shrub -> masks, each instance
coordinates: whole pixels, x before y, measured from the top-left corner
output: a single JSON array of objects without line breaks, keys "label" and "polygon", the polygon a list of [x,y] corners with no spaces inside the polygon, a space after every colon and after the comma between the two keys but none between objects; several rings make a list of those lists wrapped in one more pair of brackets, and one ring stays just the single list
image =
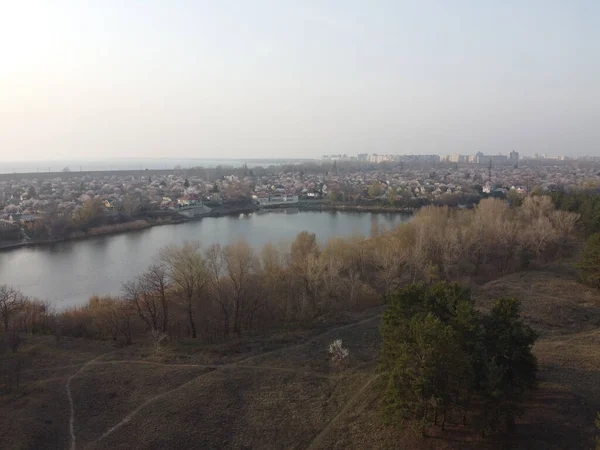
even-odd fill
[{"label": "shrub", "polygon": [[7,343],[13,353],[17,352],[21,344],[21,339],[18,331],[16,330],[11,330],[7,332]]},{"label": "shrub", "polygon": [[334,367],[338,369],[344,367],[347,363],[349,356],[349,350],[343,347],[342,339],[335,339],[329,346],[328,352],[331,356],[331,362]]},{"label": "shrub", "polygon": [[154,347],[155,352],[158,353],[162,348],[162,344],[168,340],[168,334],[161,331],[157,329],[152,329],[150,335],[151,333],[151,336]]}]

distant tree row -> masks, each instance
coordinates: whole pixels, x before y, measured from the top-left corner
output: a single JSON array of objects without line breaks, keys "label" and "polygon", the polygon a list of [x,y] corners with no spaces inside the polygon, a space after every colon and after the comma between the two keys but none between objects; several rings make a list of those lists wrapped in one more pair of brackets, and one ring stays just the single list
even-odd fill
[{"label": "distant tree row", "polygon": [[600,232],[600,193],[594,189],[573,189],[575,190],[565,191],[563,190],[550,193],[552,199],[556,208],[560,210],[569,211],[580,215],[579,225],[581,230],[587,235]]},{"label": "distant tree row", "polygon": [[535,385],[537,365],[532,349],[537,334],[520,319],[518,301],[513,298],[498,299],[490,312],[485,314],[476,311],[469,291],[457,284],[438,283],[431,286],[413,284],[388,297],[387,306],[382,319],[381,332],[383,340],[379,368],[383,373],[384,383],[382,411],[386,420],[394,424],[410,424],[425,434],[430,427],[439,426],[442,430],[449,425],[472,426],[484,433],[500,430],[509,430],[520,413],[523,393]]},{"label": "distant tree row", "polygon": [[585,283],[593,287],[600,289],[600,194],[596,189],[588,187],[566,191],[563,190],[550,193],[553,202],[557,209],[563,210],[575,213],[580,216],[578,223],[578,231],[587,236],[587,239],[578,265],[580,280]]},{"label": "distant tree row", "polygon": [[420,208],[428,205],[447,206],[455,207],[460,204],[465,205],[471,205],[476,204],[482,199],[481,187],[474,186],[470,189],[464,192],[448,192],[435,196],[432,195],[433,189],[429,191],[427,196],[415,196],[410,188],[405,188],[389,187],[384,183],[376,181],[365,187],[361,187],[353,185],[349,183],[342,183],[329,190],[328,199],[332,203],[339,202],[354,204],[364,204],[402,208]]},{"label": "distant tree row", "polygon": [[88,233],[92,230],[100,231],[111,228],[116,231],[125,224],[130,224],[138,220],[144,220],[150,215],[168,217],[170,212],[148,214],[147,206],[139,196],[127,194],[122,203],[114,207],[112,213],[108,213],[104,200],[100,197],[89,197],[78,207],[73,210],[69,209],[61,209],[57,204],[47,208],[40,217],[25,226],[26,235],[33,239],[45,239],[54,240],[75,237],[81,237],[83,233]]}]

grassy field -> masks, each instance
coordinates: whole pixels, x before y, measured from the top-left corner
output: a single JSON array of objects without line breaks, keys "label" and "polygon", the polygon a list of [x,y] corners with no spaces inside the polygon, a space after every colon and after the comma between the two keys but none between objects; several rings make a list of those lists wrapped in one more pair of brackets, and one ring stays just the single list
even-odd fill
[{"label": "grassy field", "polygon": [[[123,449],[281,449],[359,449],[380,448],[399,449],[500,448],[508,443],[499,438],[485,441],[473,433],[458,427],[423,439],[404,429],[384,427],[378,413],[376,361],[379,343],[379,309],[362,315],[338,317],[336,321],[318,323],[312,330],[283,332],[274,336],[210,347],[190,341],[174,342],[157,354],[143,343],[120,349],[107,342],[67,339],[57,345],[51,337],[29,337],[19,351],[25,360],[20,387],[0,396],[0,447],[8,449],[58,448]],[[540,362],[540,386],[528,396],[525,413],[508,445],[512,448],[553,449],[593,449],[595,411],[600,409],[600,294],[577,283],[571,270],[562,266],[550,266],[542,270],[516,273],[484,285],[473,291],[479,308],[486,310],[492,297],[515,296],[522,300],[524,318],[541,334],[534,350]],[[342,371],[331,366],[327,352],[328,343],[340,338],[350,350],[350,361]]]}]

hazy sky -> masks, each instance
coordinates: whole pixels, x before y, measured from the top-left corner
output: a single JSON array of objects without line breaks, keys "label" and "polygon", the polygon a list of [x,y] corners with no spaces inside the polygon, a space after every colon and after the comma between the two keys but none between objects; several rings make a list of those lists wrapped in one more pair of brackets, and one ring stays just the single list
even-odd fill
[{"label": "hazy sky", "polygon": [[600,0],[438,0],[358,0],[238,0],[145,0],[57,1],[0,0],[0,160],[141,157],[307,157],[330,153],[471,153],[476,151],[600,155]]}]

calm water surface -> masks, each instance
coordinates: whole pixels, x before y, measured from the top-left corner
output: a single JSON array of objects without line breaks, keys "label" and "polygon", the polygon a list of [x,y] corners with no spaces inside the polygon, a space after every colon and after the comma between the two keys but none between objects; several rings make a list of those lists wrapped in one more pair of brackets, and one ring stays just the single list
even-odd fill
[{"label": "calm water surface", "polygon": [[199,240],[204,248],[213,243],[225,244],[242,236],[254,247],[259,249],[267,242],[291,242],[300,231],[314,232],[322,243],[332,236],[349,236],[355,233],[369,235],[373,221],[388,228],[408,220],[406,215],[336,212],[302,212],[294,213],[289,211],[258,213],[236,217],[205,218],[199,221],[154,227],[144,230],[56,244],[48,247],[26,248],[0,253],[0,284],[8,284],[21,289],[27,295],[52,301],[59,308],[85,303],[91,294],[118,294],[122,284],[146,269],[161,248],[170,244],[179,244],[186,240]]}]

